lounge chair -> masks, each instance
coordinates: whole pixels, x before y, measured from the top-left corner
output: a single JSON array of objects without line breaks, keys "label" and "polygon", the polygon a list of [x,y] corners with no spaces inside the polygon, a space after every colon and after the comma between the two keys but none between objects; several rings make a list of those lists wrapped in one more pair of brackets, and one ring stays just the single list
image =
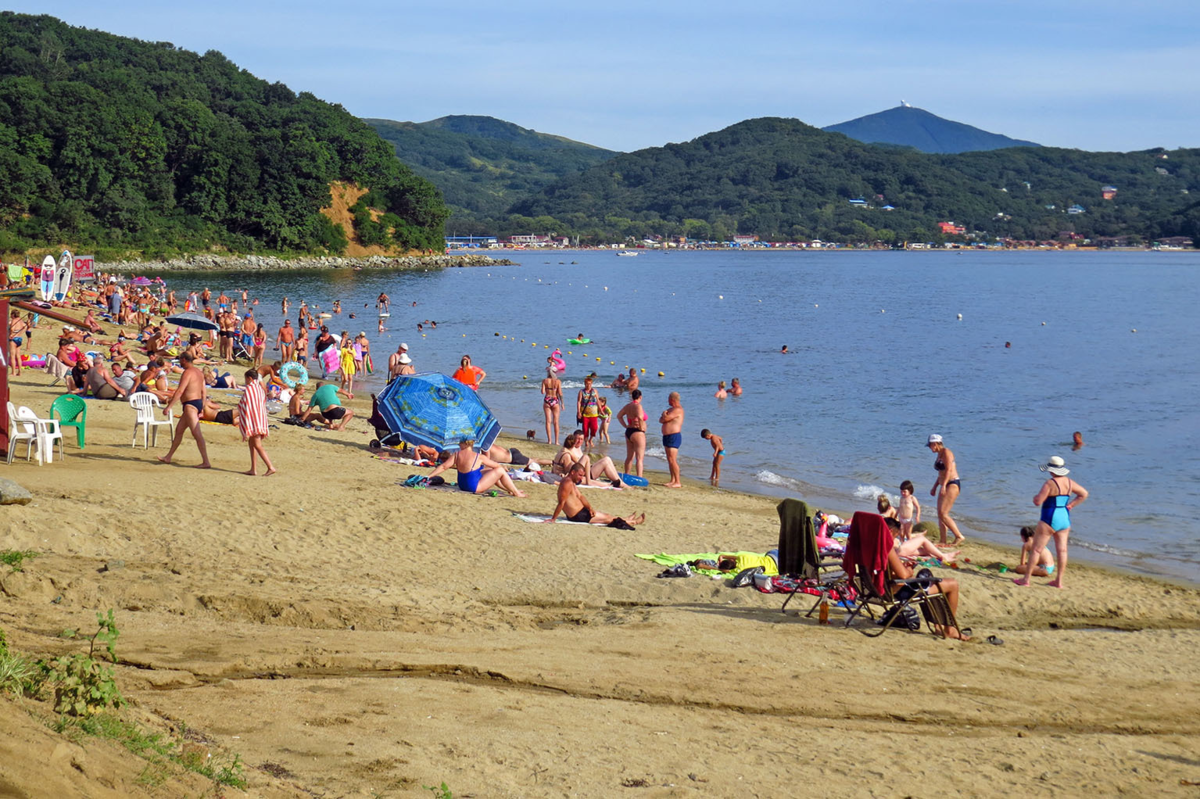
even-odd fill
[{"label": "lounge chair", "polygon": [[62,381],[71,373],[71,368],[57,358],[55,354],[51,353],[47,353],[45,360],[45,372],[55,377],[50,385],[53,386]]},{"label": "lounge chair", "polygon": [[87,403],[79,397],[69,394],[58,397],[52,402],[50,412],[51,418],[57,418],[62,428],[74,428],[76,432],[77,444],[80,449],[85,448],[85,437],[87,417]]},{"label": "lounge chair", "polygon": [[154,395],[144,391],[138,391],[129,396],[129,403],[136,411],[135,425],[131,445],[136,447],[136,438],[140,427],[143,439],[143,448],[148,449],[150,445],[156,446],[157,434],[158,427],[166,425],[169,436],[173,434],[173,412],[168,418],[164,419],[158,417],[155,410],[161,410],[162,405]]},{"label": "lounge chair", "polygon": [[[818,599],[806,615],[811,616],[822,601],[826,601],[835,590],[840,597],[845,595],[848,586],[838,561],[821,562],[812,519],[805,502],[789,498],[782,501],[776,508],[781,522],[778,543],[778,566],[780,576],[805,584],[803,588],[817,590]],[[785,612],[787,606],[796,593],[806,592],[799,588],[788,592],[788,596],[780,611]]]},{"label": "lounge chair", "polygon": [[[893,545],[893,537],[881,515],[857,511],[852,519],[843,567],[857,593],[857,602],[844,623],[848,628],[863,611],[874,620],[873,606],[883,612],[877,632],[862,631],[870,637],[877,637],[908,616],[906,609],[917,606],[931,632],[944,637],[946,628],[959,626],[943,593],[930,593],[929,588],[942,581],[924,569],[915,579],[897,580],[888,576],[888,553]],[[916,631],[921,626],[919,621],[910,630]]]}]

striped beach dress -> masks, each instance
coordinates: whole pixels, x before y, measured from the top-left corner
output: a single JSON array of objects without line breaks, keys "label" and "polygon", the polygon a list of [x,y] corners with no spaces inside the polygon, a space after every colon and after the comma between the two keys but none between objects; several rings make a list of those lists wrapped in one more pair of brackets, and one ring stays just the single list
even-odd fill
[{"label": "striped beach dress", "polygon": [[238,404],[239,416],[239,428],[245,440],[254,435],[268,436],[268,417],[265,405],[266,401],[265,393],[260,381],[253,381],[248,383]]}]

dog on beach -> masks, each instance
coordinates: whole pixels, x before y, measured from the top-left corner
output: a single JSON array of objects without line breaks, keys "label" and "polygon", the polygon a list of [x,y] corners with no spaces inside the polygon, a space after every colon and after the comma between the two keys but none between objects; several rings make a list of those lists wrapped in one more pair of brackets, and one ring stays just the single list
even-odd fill
[{"label": "dog on beach", "polygon": [[528,441],[534,441],[536,438],[536,431],[532,430],[527,430],[526,434]]}]

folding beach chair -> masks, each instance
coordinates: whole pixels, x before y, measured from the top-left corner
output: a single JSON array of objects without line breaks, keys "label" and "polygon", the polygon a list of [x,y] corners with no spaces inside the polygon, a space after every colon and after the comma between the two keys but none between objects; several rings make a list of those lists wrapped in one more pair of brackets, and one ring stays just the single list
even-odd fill
[{"label": "folding beach chair", "polygon": [[782,501],[777,507],[780,523],[777,557],[780,575],[805,585],[789,592],[781,608],[783,613],[795,594],[804,592],[802,587],[817,590],[817,601],[805,616],[809,616],[836,591],[841,598],[846,595],[848,585],[839,561],[821,561],[812,519],[804,502],[789,498]]},{"label": "folding beach chair", "polygon": [[931,593],[929,589],[942,581],[923,568],[914,579],[897,580],[888,576],[888,553],[893,544],[893,537],[881,515],[857,511],[852,519],[843,567],[857,593],[857,600],[845,623],[846,628],[863,612],[875,620],[874,606],[883,612],[876,632],[861,631],[870,637],[877,637],[901,621],[912,632],[920,629],[920,618],[910,622],[918,608],[932,634],[944,636],[946,627],[959,627],[946,598],[941,592]]},{"label": "folding beach chair", "polygon": [[371,442],[372,446],[397,447],[403,445],[403,439],[399,432],[392,432],[379,410],[377,396],[371,393],[372,405],[372,412],[368,422],[376,431],[377,441]]}]

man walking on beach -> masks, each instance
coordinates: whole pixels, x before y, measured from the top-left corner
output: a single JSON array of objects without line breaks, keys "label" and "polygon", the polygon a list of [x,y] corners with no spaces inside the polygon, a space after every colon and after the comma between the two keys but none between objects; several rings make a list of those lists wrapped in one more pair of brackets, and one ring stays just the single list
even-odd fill
[{"label": "man walking on beach", "polygon": [[177,357],[184,368],[177,387],[168,400],[163,410],[164,414],[169,420],[172,406],[179,400],[182,407],[180,420],[176,425],[172,444],[167,454],[158,458],[162,463],[171,464],[173,456],[181,444],[185,430],[191,431],[203,462],[194,468],[211,469],[207,454],[206,444],[200,428],[200,421],[206,397],[206,385],[201,371],[194,366],[192,357],[186,350]]},{"label": "man walking on beach", "polygon": [[660,422],[662,426],[663,443],[668,463],[670,479],[664,487],[682,487],[680,471],[678,461],[678,450],[682,442],[682,430],[685,412],[681,404],[679,392],[671,392],[669,396],[669,407],[660,416]]}]

